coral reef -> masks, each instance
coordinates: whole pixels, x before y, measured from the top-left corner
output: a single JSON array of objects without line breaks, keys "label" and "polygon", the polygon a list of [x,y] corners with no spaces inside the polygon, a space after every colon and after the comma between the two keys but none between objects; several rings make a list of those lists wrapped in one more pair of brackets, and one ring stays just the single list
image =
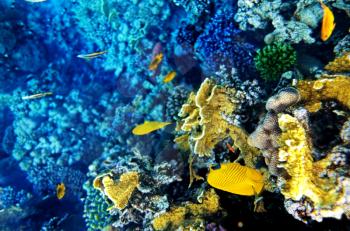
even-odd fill
[{"label": "coral reef", "polygon": [[[152,224],[155,230],[162,230],[178,228],[185,229],[189,229],[204,230],[203,224],[204,222],[203,218],[210,215],[218,212],[220,208],[219,202],[219,198],[213,189],[212,189],[204,193],[202,203],[198,204],[192,203],[187,203],[184,205],[171,208],[170,211],[160,214],[152,220]],[[198,227],[199,224],[202,228]]]},{"label": "coral reef", "polygon": [[208,12],[208,10],[211,0],[171,0],[173,1],[175,5],[183,7],[188,14],[189,14],[193,21],[196,21],[203,13]]},{"label": "coral reef", "polygon": [[268,165],[270,173],[274,175],[278,175],[277,160],[277,150],[279,146],[277,141],[280,135],[280,129],[278,125],[278,113],[281,113],[289,107],[294,105],[300,101],[300,97],[299,93],[296,89],[292,88],[283,88],[276,94],[270,97],[266,103],[266,108],[267,112],[264,118],[254,132],[249,136],[248,141],[249,144],[261,150],[265,159],[265,163]]},{"label": "coral reef", "polygon": [[275,43],[266,46],[262,49],[257,51],[257,55],[255,56],[254,60],[256,68],[259,72],[262,78],[266,80],[266,81],[277,80],[280,78],[281,74],[291,69],[296,62],[296,52],[292,46],[288,44]]},{"label": "coral reef", "polygon": [[254,72],[253,55],[255,48],[252,44],[244,41],[244,38],[241,31],[235,27],[233,16],[234,17],[232,10],[228,9],[217,10],[215,15],[212,19],[206,26],[203,33],[198,38],[195,44],[196,53],[203,63],[204,70],[207,70],[208,74],[213,74],[216,70],[217,72],[222,64],[228,68],[236,67],[242,79],[243,78],[249,78]]},{"label": "coral reef", "polygon": [[66,188],[66,196],[71,196],[79,198],[83,195],[82,186],[86,179],[85,175],[80,171],[75,169],[61,166],[53,162],[48,160],[45,164],[36,165],[29,168],[27,172],[28,176],[27,178],[33,185],[34,191],[40,195],[48,195],[52,196],[56,194],[56,186],[61,183],[64,183]]},{"label": "coral reef", "polygon": [[237,4],[238,6],[238,10],[235,16],[235,20],[239,23],[240,29],[244,30],[265,29],[271,23],[275,29],[275,30],[265,36],[265,42],[269,44],[275,42],[280,42],[301,43],[299,42],[311,43],[315,42],[315,39],[311,37],[312,30],[322,18],[320,6],[316,6],[317,10],[313,9],[315,4],[306,3],[302,1],[297,5],[297,9],[295,15],[288,18],[284,15],[288,15],[288,11],[294,2],[284,2],[280,0],[269,1],[267,0],[261,0],[253,1],[239,0]]},{"label": "coral reef", "polygon": [[85,199],[84,197],[84,217],[87,228],[87,230],[92,231],[97,230],[101,230],[109,225],[112,217],[110,215],[107,210],[108,206],[99,190],[94,189],[90,182],[86,182],[84,185],[84,189],[87,194]]},{"label": "coral reef", "polygon": [[174,120],[178,120],[179,118],[178,113],[180,110],[182,106],[186,101],[190,92],[186,87],[182,86],[178,86],[174,88],[173,88],[168,99],[166,103],[166,116],[168,121]]},{"label": "coral reef", "polygon": [[[0,116],[0,230],[196,230],[255,229],[289,224],[291,229],[349,229],[350,193],[349,163],[350,143],[350,98],[346,89],[350,88],[349,75],[349,26],[350,4],[343,0],[323,0],[334,16],[337,26],[329,40],[323,41],[319,37],[324,10],[318,0],[297,0],[293,1],[271,0],[170,0],[77,0],[25,1],[3,0],[0,4]],[[145,121],[156,121],[170,126],[146,136],[138,136],[133,129]],[[169,73],[176,73],[176,78],[167,82],[163,78]],[[214,176],[220,184],[213,184],[212,176],[223,171],[223,175]],[[236,167],[236,172],[231,171],[228,165]],[[93,56],[89,60],[82,56]],[[153,63],[155,57],[162,58]]]},{"label": "coral reef", "polygon": [[20,206],[27,202],[33,196],[28,192],[27,192],[24,190],[17,190],[14,188],[10,186],[6,186],[8,187],[0,188],[0,209],[4,209],[9,208],[13,206],[22,207]]},{"label": "coral reef", "polygon": [[297,88],[300,93],[301,100],[305,102],[305,107],[311,112],[315,112],[319,110],[322,106],[322,101],[332,100],[336,100],[345,107],[350,108],[350,98],[348,92],[343,90],[350,87],[350,80],[348,76],[342,75],[338,75],[338,76],[327,78],[327,75],[323,78],[316,80],[311,81],[305,80],[299,81],[297,84]]},{"label": "coral reef", "polygon": [[[178,182],[182,180],[180,176],[182,165],[177,163],[176,156],[173,156],[172,152],[164,151],[161,158],[165,158],[169,161],[160,161],[160,163],[154,163],[152,159],[147,155],[141,154],[135,147],[132,152],[116,149],[114,153],[110,153],[106,160],[102,160],[96,161],[89,167],[90,171],[89,175],[95,177],[93,184],[97,192],[101,191],[106,196],[105,200],[110,206],[108,210],[110,218],[108,224],[118,228],[138,229],[147,227],[151,225],[151,221],[156,214],[165,210],[169,207],[169,203],[167,193],[173,183]],[[107,204],[104,209],[107,209]]]},{"label": "coral reef", "polygon": [[[141,55],[146,49],[151,50],[153,45],[151,41],[166,41],[166,25],[165,23],[170,16],[170,11],[168,3],[164,1],[154,1],[144,0],[136,2],[134,1],[122,1],[118,0],[104,1],[87,1],[77,1],[73,10],[78,21],[79,27],[83,30],[87,40],[89,40],[96,44],[100,50],[104,50],[108,49],[108,54],[105,61],[101,64],[107,70],[114,70],[116,75],[122,74],[124,67],[128,71],[132,72],[136,75],[145,71],[140,64],[144,63],[140,56],[135,56],[134,53],[137,52]],[[164,31],[160,33],[155,32],[154,28],[158,28],[159,32]]]},{"label": "coral reef", "polygon": [[296,118],[286,114],[281,114],[278,119],[278,123],[282,131],[279,141],[280,145],[278,155],[279,167],[286,170],[290,178],[281,183],[281,191],[286,199],[290,199],[294,201],[298,201],[305,197],[312,207],[312,210],[304,215],[299,215],[298,219],[304,220],[308,217],[321,222],[323,218],[332,217],[340,219],[343,213],[347,214],[349,210],[350,204],[349,184],[350,180],[344,173],[347,166],[346,162],[338,161],[339,156],[346,155],[347,150],[341,151],[344,147],[340,146],[334,147],[327,157],[321,160],[314,162],[312,156],[312,145],[304,127],[305,125]]},{"label": "coral reef", "polygon": [[101,190],[102,193],[107,196],[109,200],[113,202],[115,208],[122,210],[126,207],[131,196],[133,192],[139,183],[139,176],[137,172],[128,172],[123,174],[122,174],[117,182],[112,179],[112,177],[107,174],[102,176],[98,176],[93,183],[94,188]]},{"label": "coral reef", "polygon": [[347,35],[339,41],[338,42],[336,46],[334,48],[334,52],[337,57],[341,56],[345,53],[350,52],[350,45],[349,47],[350,39],[350,35]]},{"label": "coral reef", "polygon": [[251,159],[257,154],[256,150],[247,145],[247,134],[243,129],[230,123],[226,118],[230,116],[235,110],[237,103],[231,98],[235,93],[235,89],[226,88],[215,85],[212,80],[206,79],[202,84],[196,95],[192,92],[189,97],[187,103],[183,105],[178,115],[183,118],[178,124],[178,128],[188,136],[188,141],[193,147],[193,152],[200,156],[210,156],[216,144],[228,137],[231,137],[234,142],[234,144],[241,152],[247,163],[245,164],[251,163]]},{"label": "coral reef", "polygon": [[[262,150],[267,164],[271,173],[278,177],[277,185],[284,197],[286,210],[297,219],[307,222],[311,219],[321,221],[325,218],[330,217],[340,219],[343,214],[348,214],[349,200],[349,193],[347,189],[349,181],[345,168],[349,165],[344,156],[348,151],[346,136],[341,135],[344,143],[335,146],[316,160],[314,156],[315,150],[312,142],[309,113],[305,108],[292,109],[295,104],[302,104],[311,112],[315,112],[306,106],[311,105],[325,101],[334,99],[348,107],[346,103],[345,96],[336,96],[338,90],[332,87],[341,82],[341,86],[347,80],[345,76],[340,76],[327,79],[323,78],[319,80],[311,81],[302,80],[298,82],[297,89],[291,88],[283,89],[267,101],[266,108],[268,111],[263,121],[249,137],[249,143]],[[341,133],[343,135],[346,130],[346,123]],[[291,110],[294,116],[285,113]],[[328,81],[332,81],[331,85]]]},{"label": "coral reef", "polygon": [[339,73],[350,72],[350,52],[347,52],[342,55],[343,56],[338,57],[333,61],[329,63],[325,66],[325,70],[331,71],[331,72],[335,73]]}]

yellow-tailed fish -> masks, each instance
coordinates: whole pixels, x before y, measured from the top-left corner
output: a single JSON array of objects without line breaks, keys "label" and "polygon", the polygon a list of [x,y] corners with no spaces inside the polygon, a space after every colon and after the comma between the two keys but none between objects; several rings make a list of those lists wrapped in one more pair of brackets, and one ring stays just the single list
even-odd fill
[{"label": "yellow-tailed fish", "polygon": [[105,51],[96,52],[88,54],[81,54],[76,56],[79,58],[81,58],[89,60],[95,58],[96,58],[106,53],[107,53],[106,49]]},{"label": "yellow-tailed fish", "polygon": [[159,65],[162,61],[163,57],[163,53],[161,51],[160,53],[154,56],[149,66],[149,70],[154,71],[155,69],[156,71]]},{"label": "yellow-tailed fish", "polygon": [[28,100],[40,98],[47,96],[49,96],[53,94],[52,92],[43,92],[45,93],[40,93],[27,96],[23,96],[22,99],[23,100]]},{"label": "yellow-tailed fish", "polygon": [[66,190],[64,183],[61,183],[57,185],[56,188],[56,195],[59,200],[61,200],[65,195],[65,188]]},{"label": "yellow-tailed fish", "polygon": [[171,81],[176,77],[177,73],[174,71],[169,72],[164,78],[163,81],[165,83],[167,83]]},{"label": "yellow-tailed fish", "polygon": [[144,123],[136,126],[132,131],[133,134],[136,135],[145,135],[157,130],[158,130],[170,124],[171,124],[171,122],[167,122],[153,121],[145,121]]},{"label": "yellow-tailed fish", "polygon": [[215,169],[211,168],[207,180],[212,187],[235,194],[249,196],[253,196],[258,194],[262,191],[263,187],[263,177],[258,171],[254,169],[249,167],[243,166],[237,163],[223,163],[219,169]]},{"label": "yellow-tailed fish", "polygon": [[329,7],[328,7],[320,0],[321,7],[323,8],[323,16],[321,32],[321,40],[324,41],[328,40],[332,33],[336,25],[334,22],[334,17],[333,13],[330,9]]}]

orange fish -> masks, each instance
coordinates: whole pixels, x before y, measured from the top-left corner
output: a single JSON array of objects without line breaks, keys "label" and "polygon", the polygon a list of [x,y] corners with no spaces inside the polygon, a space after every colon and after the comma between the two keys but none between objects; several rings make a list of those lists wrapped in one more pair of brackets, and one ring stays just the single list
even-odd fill
[{"label": "orange fish", "polygon": [[230,152],[231,151],[233,153],[235,153],[235,151],[233,147],[228,143],[226,145]]},{"label": "orange fish", "polygon": [[61,183],[57,185],[56,188],[56,195],[59,200],[61,200],[65,195],[65,188],[66,190],[64,183]]},{"label": "orange fish", "polygon": [[176,77],[177,73],[174,71],[169,72],[165,77],[164,76],[163,83],[167,83],[171,81]]},{"label": "orange fish", "polygon": [[157,69],[159,65],[162,61],[163,57],[163,53],[161,51],[160,53],[154,56],[149,66],[149,70],[153,71],[157,70]]},{"label": "orange fish", "polygon": [[321,40],[324,41],[328,40],[332,33],[336,25],[334,22],[334,16],[331,10],[320,0],[321,7],[323,8],[323,12],[324,12],[323,16],[321,32]]}]

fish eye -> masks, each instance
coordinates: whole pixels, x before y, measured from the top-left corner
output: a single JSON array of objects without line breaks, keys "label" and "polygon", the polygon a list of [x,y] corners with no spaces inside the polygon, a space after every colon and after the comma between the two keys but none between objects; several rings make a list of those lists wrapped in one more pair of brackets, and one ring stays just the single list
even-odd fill
[{"label": "fish eye", "polygon": [[219,164],[215,164],[211,166],[211,169],[216,170],[220,169],[221,167],[221,165]]}]

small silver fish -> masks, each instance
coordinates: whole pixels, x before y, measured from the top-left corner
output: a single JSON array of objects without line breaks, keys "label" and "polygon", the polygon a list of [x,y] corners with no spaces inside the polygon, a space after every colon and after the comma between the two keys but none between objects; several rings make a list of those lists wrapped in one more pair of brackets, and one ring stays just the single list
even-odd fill
[{"label": "small silver fish", "polygon": [[45,2],[47,0],[25,0],[26,2],[37,3],[41,2]]},{"label": "small silver fish", "polygon": [[88,60],[99,57],[100,56],[108,52],[106,51],[99,51],[101,52],[96,52],[88,54],[81,54],[76,56],[79,58],[88,59]]},{"label": "small silver fish", "polygon": [[49,96],[53,94],[52,92],[43,92],[45,93],[40,93],[27,96],[23,96],[22,99],[23,100],[28,100],[40,98],[47,96]]}]

